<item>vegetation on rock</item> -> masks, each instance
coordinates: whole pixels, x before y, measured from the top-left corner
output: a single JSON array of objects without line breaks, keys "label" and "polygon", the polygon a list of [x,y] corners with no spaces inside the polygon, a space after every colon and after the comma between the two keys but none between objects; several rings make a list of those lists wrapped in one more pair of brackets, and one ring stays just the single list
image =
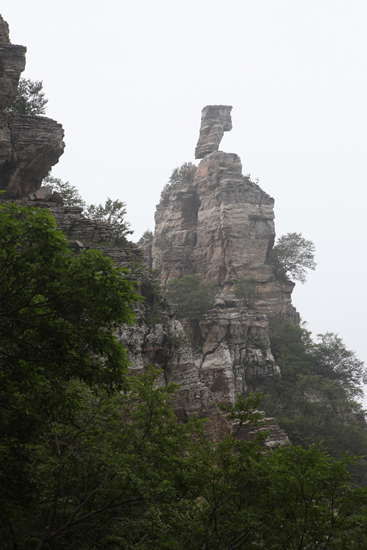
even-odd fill
[{"label": "vegetation on rock", "polygon": [[110,225],[112,230],[113,237],[116,244],[124,242],[127,235],[131,234],[130,224],[125,220],[126,212],[126,207],[125,203],[117,199],[113,201],[111,198],[107,198],[104,204],[91,205],[87,206],[84,213],[87,218]]},{"label": "vegetation on rock", "polygon": [[13,103],[6,111],[27,115],[44,115],[46,111],[46,105],[48,102],[43,91],[43,85],[42,81],[34,81],[30,79],[20,78],[18,86],[15,100]]},{"label": "vegetation on rock", "polygon": [[52,176],[47,176],[43,181],[42,188],[53,193],[60,198],[64,206],[69,207],[78,207],[83,209],[83,215],[87,218],[110,226],[114,244],[125,243],[127,235],[132,234],[129,223],[126,219],[126,204],[118,199],[114,200],[107,198],[104,204],[93,204],[87,205],[76,187],[69,182]]},{"label": "vegetation on rock", "polygon": [[42,189],[43,189],[59,196],[64,206],[69,207],[76,207],[85,208],[85,202],[80,195],[79,190],[68,181],[64,181],[59,178],[49,175],[43,180],[42,185]]},{"label": "vegetation on rock", "polygon": [[196,321],[202,318],[214,304],[215,295],[216,289],[215,285],[203,283],[197,275],[186,275],[180,278],[172,279],[167,286],[166,296],[168,301],[171,305],[178,319],[184,319]]},{"label": "vegetation on rock", "polygon": [[315,247],[312,241],[306,239],[299,233],[289,233],[280,237],[272,250],[271,256],[271,260],[277,272],[281,276],[288,277],[293,280],[297,280],[304,283],[306,279],[307,270],[315,270],[316,264],[314,259],[315,251]]},{"label": "vegetation on rock", "polygon": [[192,183],[197,169],[196,165],[190,162],[188,162],[174,169],[169,179],[169,184],[184,183],[182,182],[188,183]]},{"label": "vegetation on rock", "polygon": [[[264,378],[256,380],[255,387],[265,395],[262,404],[268,414],[275,417],[281,426],[287,433],[292,443],[306,446],[312,443],[319,443],[333,455],[339,457],[346,453],[352,455],[367,456],[367,426],[364,412],[359,400],[362,395],[362,383],[365,372],[364,364],[351,351],[347,349],[339,337],[330,333],[320,335],[316,341],[312,340],[308,331],[301,327],[276,319],[271,326],[271,341],[273,354],[281,370],[281,377],[268,380]],[[359,481],[365,483],[367,479],[367,464],[364,458],[356,471]]]}]

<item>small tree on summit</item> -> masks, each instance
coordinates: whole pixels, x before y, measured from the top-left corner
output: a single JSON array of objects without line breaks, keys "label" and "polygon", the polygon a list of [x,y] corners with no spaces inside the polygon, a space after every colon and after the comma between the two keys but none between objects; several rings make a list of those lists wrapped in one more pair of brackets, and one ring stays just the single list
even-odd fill
[{"label": "small tree on summit", "polygon": [[297,280],[304,283],[306,279],[306,270],[315,270],[316,264],[314,259],[315,249],[313,242],[304,238],[301,233],[287,233],[279,238],[272,251],[271,260],[278,274],[284,277],[288,277],[293,280]]},{"label": "small tree on summit", "polygon": [[170,177],[169,182],[171,184],[180,183],[184,182],[191,183],[193,181],[197,168],[193,163],[189,162],[174,169]]}]

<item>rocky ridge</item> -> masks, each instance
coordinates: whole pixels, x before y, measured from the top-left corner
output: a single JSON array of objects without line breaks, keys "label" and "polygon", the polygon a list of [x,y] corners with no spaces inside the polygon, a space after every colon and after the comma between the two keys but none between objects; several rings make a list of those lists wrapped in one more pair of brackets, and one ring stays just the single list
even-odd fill
[{"label": "rocky ridge", "polygon": [[[192,180],[171,186],[164,191],[156,216],[156,230],[153,239],[144,243],[148,269],[142,266],[142,253],[131,243],[115,245],[108,225],[86,219],[79,207],[67,207],[38,187],[64,149],[62,126],[47,117],[28,116],[9,112],[25,62],[25,47],[10,44],[7,23],[0,17],[0,189],[5,190],[2,199],[17,199],[21,204],[50,209],[76,252],[86,248],[98,248],[111,257],[119,266],[132,268],[132,276],[138,279],[145,302],[137,305],[137,325],[119,328],[119,336],[129,352],[132,373],[142,372],[149,364],[162,368],[161,383],[175,382],[179,387],[175,403],[176,411],[182,419],[193,414],[208,417],[207,431],[214,440],[234,430],[219,406],[223,403],[233,403],[236,396],[251,388],[251,376],[272,376],[279,372],[270,349],[267,314],[282,312],[286,315],[293,313],[290,298],[291,284],[277,282],[265,259],[273,240],[272,200],[257,186],[241,175],[241,165],[238,156],[217,151],[224,131],[231,130],[230,106],[209,106],[203,110],[202,125],[196,155],[203,158]],[[152,265],[158,270],[162,287],[172,278],[191,273],[197,274],[204,280],[215,280],[219,286],[216,305],[199,324],[201,344],[199,348],[192,341],[192,327],[177,320],[159,295],[149,271]],[[233,296],[233,279],[250,274],[258,279],[256,308],[247,308]],[[266,443],[271,445],[287,443],[287,436],[270,420],[266,423],[271,431]]]}]

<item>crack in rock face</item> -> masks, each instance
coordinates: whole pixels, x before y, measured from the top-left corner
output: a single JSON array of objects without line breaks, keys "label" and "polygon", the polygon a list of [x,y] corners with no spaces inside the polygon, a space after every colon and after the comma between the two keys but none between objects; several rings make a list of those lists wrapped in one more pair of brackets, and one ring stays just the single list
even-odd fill
[{"label": "crack in rock face", "polygon": [[43,179],[48,173],[53,165],[57,163],[64,150],[64,132],[62,126],[53,120],[46,117],[20,114],[12,111],[11,107],[15,100],[20,76],[25,67],[25,59],[26,47],[18,45],[14,45],[10,43],[8,26],[0,14],[0,189],[5,191],[4,198],[20,198],[38,190],[41,185]]},{"label": "crack in rock face", "polygon": [[208,105],[202,109],[201,119],[200,136],[195,151],[195,158],[200,159],[213,152],[218,151],[221,140],[225,131],[230,131],[232,128],[231,114],[232,106],[222,105]]}]

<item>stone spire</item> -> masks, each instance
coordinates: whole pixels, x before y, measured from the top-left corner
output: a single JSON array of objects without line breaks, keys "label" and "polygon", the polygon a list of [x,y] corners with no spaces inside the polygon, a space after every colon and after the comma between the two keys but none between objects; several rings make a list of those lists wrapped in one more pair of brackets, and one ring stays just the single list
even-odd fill
[{"label": "stone spire", "polygon": [[213,152],[218,151],[221,140],[225,131],[230,131],[232,128],[231,114],[232,106],[222,105],[208,105],[202,109],[201,119],[200,136],[195,151],[195,158],[200,159]]},{"label": "stone spire", "polygon": [[57,162],[64,149],[63,137],[64,133],[61,125],[47,117],[24,115],[14,112],[9,108],[14,103],[20,76],[25,67],[25,59],[26,47],[10,43],[8,26],[0,14],[0,189],[6,191],[5,197],[19,198],[37,190],[53,165]]}]

